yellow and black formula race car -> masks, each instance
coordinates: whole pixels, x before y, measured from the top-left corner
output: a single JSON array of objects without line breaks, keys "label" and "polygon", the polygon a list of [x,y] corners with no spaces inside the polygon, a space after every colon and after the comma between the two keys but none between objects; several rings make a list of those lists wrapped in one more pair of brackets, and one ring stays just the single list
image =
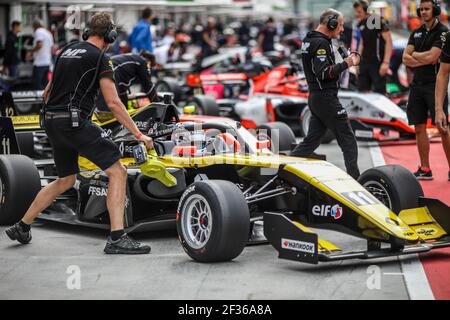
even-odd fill
[{"label": "yellow and black formula race car", "polygon": [[[363,259],[428,251],[435,248],[450,246],[450,208],[439,200],[424,198],[422,189],[410,172],[399,166],[384,166],[367,170],[357,181],[332,164],[322,160],[287,157],[276,154],[277,132],[250,132],[231,119],[200,116],[174,116],[173,106],[157,103],[138,111],[147,112],[148,132],[155,140],[155,151],[145,152],[124,129],[118,129],[111,138],[121,146],[124,155],[122,161],[128,171],[127,205],[125,215],[127,232],[172,228],[176,226],[182,246],[191,258],[200,262],[229,261],[239,256],[249,241],[257,238],[257,226],[263,225],[263,232],[267,240],[279,253],[279,257],[308,263],[355,258]],[[40,215],[40,219],[107,229],[109,225],[106,203],[108,180],[105,174],[84,158],[80,158],[80,167],[84,170],[79,174],[77,184]],[[55,178],[50,167],[45,168],[39,173],[33,161],[23,155],[1,155],[0,160],[1,197],[0,212],[0,223],[7,224],[17,221],[42,186]],[[367,239],[367,250],[359,252],[343,252],[338,246],[319,238],[309,227],[329,229]],[[1,118],[2,140],[14,145],[14,131],[9,118]]]}]

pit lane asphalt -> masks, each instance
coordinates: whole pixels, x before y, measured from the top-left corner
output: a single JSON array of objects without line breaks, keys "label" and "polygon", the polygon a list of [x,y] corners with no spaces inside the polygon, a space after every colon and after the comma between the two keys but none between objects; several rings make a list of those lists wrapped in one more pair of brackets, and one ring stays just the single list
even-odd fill
[{"label": "pit lane asphalt", "polygon": [[[408,299],[408,294],[398,258],[394,257],[366,261],[354,260],[310,265],[278,259],[276,251],[269,245],[247,247],[242,254],[232,262],[216,264],[201,264],[193,262],[184,252],[178,242],[175,231],[138,234],[134,237],[152,246],[152,254],[144,256],[109,256],[102,254],[107,233],[103,231],[46,222],[36,222],[32,227],[33,239],[31,244],[23,246],[11,242],[4,233],[5,227],[0,227],[0,299],[229,299]],[[320,237],[336,244],[345,250],[365,249],[366,244],[364,240],[329,231],[318,231]],[[321,147],[318,152],[327,155],[329,161],[344,169],[343,159],[339,148],[335,142]],[[373,166],[368,145],[359,143],[359,164],[362,171]],[[79,267],[81,289],[69,289],[66,282],[72,283],[71,266]],[[368,283],[375,284],[371,270],[380,270],[380,288],[368,287]]]}]

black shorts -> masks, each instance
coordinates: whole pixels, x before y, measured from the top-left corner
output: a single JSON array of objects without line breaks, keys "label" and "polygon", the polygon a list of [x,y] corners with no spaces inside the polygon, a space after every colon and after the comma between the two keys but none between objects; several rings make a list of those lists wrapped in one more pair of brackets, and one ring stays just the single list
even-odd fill
[{"label": "black shorts", "polygon": [[[411,85],[407,108],[407,113],[408,121],[410,125],[426,124],[429,116],[431,117],[433,125],[435,123],[435,83],[420,85]],[[446,97],[444,101],[444,112],[448,120],[448,97]]]},{"label": "black shorts", "polygon": [[363,62],[360,64],[360,68],[358,80],[358,91],[371,91],[382,94],[386,94],[386,77],[381,77],[379,73],[380,65],[379,63],[373,64]]},{"label": "black shorts", "polygon": [[54,159],[58,176],[61,178],[76,174],[80,172],[78,164],[78,156],[82,155],[105,171],[120,159],[122,155],[118,147],[106,134],[99,126],[88,120],[81,120],[79,128],[72,128],[70,119],[66,118],[58,119],[45,120],[46,132],[52,146],[53,150]]}]

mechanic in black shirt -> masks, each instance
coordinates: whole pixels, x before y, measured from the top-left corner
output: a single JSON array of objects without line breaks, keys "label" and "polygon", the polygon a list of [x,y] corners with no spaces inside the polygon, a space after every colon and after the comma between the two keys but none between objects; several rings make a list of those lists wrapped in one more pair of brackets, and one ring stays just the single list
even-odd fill
[{"label": "mechanic in black shirt", "polygon": [[447,33],[440,59],[440,68],[437,77],[435,93],[435,122],[441,135],[443,147],[449,166],[448,179],[450,182],[450,133],[448,115],[448,102],[447,98],[450,72],[450,33]]},{"label": "mechanic in black shirt", "polygon": [[357,26],[361,34],[361,41],[359,51],[362,57],[359,69],[358,85],[358,89],[365,92],[372,91],[372,86],[374,92],[386,94],[386,75],[388,74],[393,45],[391,34],[389,30],[387,21],[382,17],[370,15],[368,11],[369,7],[368,1],[360,0],[355,2],[353,6],[356,17],[360,21]]},{"label": "mechanic in black shirt", "polygon": [[[31,239],[30,225],[40,212],[49,206],[57,196],[73,187],[79,172],[78,157],[80,153],[101,168],[109,177],[107,200],[107,206],[110,218],[111,232],[104,251],[109,254],[127,254],[150,253],[150,247],[142,245],[128,237],[124,232],[124,223],[127,171],[120,162],[122,155],[118,148],[102,129],[90,120],[94,107],[94,100],[100,86],[107,103],[117,120],[149,148],[153,147],[152,139],[142,134],[138,129],[118,97],[114,81],[112,66],[104,53],[109,44],[114,42],[117,34],[110,14],[103,12],[92,15],[89,29],[85,31],[84,41],[72,44],[62,50],[55,65],[53,81],[44,90],[45,110],[45,129],[54,151],[54,158],[58,179],[48,185],[41,190],[21,221],[6,230],[7,236],[24,244],[28,243]],[[78,124],[72,116],[74,110],[79,110],[80,114]]]},{"label": "mechanic in black shirt", "polygon": [[[435,93],[436,79],[439,69],[439,58],[441,54],[443,45],[448,28],[441,23],[438,19],[440,9],[433,0],[422,0],[418,9],[418,16],[422,18],[423,23],[420,27],[412,32],[409,38],[408,44],[403,55],[403,63],[408,67],[412,68],[414,76],[411,86],[407,108],[407,113],[409,124],[415,126],[417,144],[420,160],[420,165],[414,176],[421,180],[429,180],[433,179],[429,158],[430,148],[429,138],[427,132],[427,123],[429,114],[434,124],[435,116]],[[448,100],[445,96],[444,103],[445,107],[444,111],[447,115]]]},{"label": "mechanic in black shirt", "polygon": [[291,152],[291,156],[309,157],[320,144],[322,138],[328,129],[332,131],[336,137],[339,145],[343,152],[347,171],[354,179],[358,178],[360,174],[357,162],[358,154],[357,143],[348,118],[347,112],[342,106],[338,98],[339,76],[344,70],[360,62],[357,54],[353,53],[342,62],[336,64],[331,39],[338,38],[343,29],[343,17],[341,13],[332,9],[328,9],[320,16],[320,24],[315,31],[309,32],[303,41],[301,52],[305,75],[309,88],[308,104],[312,114],[307,135],[303,141]]},{"label": "mechanic in black shirt", "polygon": [[[130,53],[112,56],[111,60],[113,67],[116,86],[119,97],[124,105],[127,106],[128,102],[128,93],[131,86],[137,83],[141,85],[143,92],[146,94],[150,101],[154,101],[156,94],[156,88],[151,80],[151,67],[154,62],[154,55],[144,50],[139,54]],[[110,111],[101,93],[100,94],[97,103],[97,108],[101,111]]]}]

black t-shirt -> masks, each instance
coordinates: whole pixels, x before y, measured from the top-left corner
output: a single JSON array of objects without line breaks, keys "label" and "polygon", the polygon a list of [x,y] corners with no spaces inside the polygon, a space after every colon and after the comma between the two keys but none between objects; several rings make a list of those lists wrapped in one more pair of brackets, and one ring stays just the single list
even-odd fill
[{"label": "black t-shirt", "polygon": [[381,23],[377,25],[375,19],[368,22],[368,19],[364,19],[359,22],[357,26],[359,28],[363,42],[363,46],[362,61],[369,63],[374,63],[378,64],[382,62],[384,58],[385,42],[382,36],[382,33],[389,31],[388,22],[381,16]]},{"label": "black t-shirt", "polygon": [[119,95],[127,94],[128,90],[130,86],[136,83],[140,83],[142,87],[142,91],[148,94],[151,90],[153,86],[151,80],[151,71],[148,66],[146,60],[138,54],[123,54],[111,57],[112,62],[114,70],[114,76],[117,88]]},{"label": "black t-shirt", "polygon": [[264,36],[262,46],[263,51],[265,52],[274,51],[274,39],[276,34],[276,30],[275,27],[269,26],[267,26],[261,30],[260,34],[262,34]]},{"label": "black t-shirt", "polygon": [[[425,25],[423,25],[411,33],[408,41],[408,45],[413,45],[416,52],[423,52],[431,50],[434,46],[440,49],[443,47],[445,40],[445,36],[448,32],[448,28],[440,22],[427,32]],[[413,68],[414,78],[414,82],[427,83],[434,83],[436,80],[436,76],[439,70],[439,64],[434,65],[427,65]]]},{"label": "black t-shirt", "polygon": [[75,106],[80,108],[82,117],[86,118],[90,116],[94,107],[94,103],[99,90],[99,80],[103,78],[109,78],[114,80],[114,75],[111,60],[105,55],[102,57],[94,84],[89,92],[87,91],[96,73],[96,68],[102,51],[91,43],[87,42],[77,42],[67,47],[61,52],[53,74],[52,87],[48,103],[46,109],[50,111],[52,110],[60,110],[66,107]]},{"label": "black t-shirt", "polygon": [[20,59],[18,54],[17,45],[17,37],[13,32],[9,32],[6,39],[5,46],[5,51],[3,65],[8,66],[12,66],[16,65],[20,63]]},{"label": "black t-shirt", "polygon": [[445,36],[444,42],[441,55],[440,60],[441,63],[445,63],[450,64],[450,32],[447,32]]}]

